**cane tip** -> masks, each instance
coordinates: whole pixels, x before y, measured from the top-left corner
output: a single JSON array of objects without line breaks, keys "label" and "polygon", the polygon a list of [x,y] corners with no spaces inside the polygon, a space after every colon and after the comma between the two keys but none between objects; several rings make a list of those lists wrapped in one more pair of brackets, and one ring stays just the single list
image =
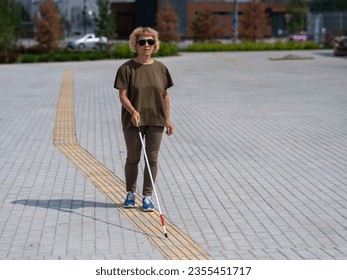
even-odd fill
[{"label": "cane tip", "polygon": [[168,234],[166,233],[163,235],[167,238],[168,238]]}]

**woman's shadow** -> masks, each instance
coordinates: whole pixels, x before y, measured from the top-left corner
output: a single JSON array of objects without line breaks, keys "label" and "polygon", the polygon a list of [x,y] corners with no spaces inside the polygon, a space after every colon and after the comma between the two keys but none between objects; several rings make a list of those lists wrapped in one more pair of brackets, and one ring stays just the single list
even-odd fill
[{"label": "woman's shadow", "polygon": [[[90,216],[76,212],[75,209],[90,207],[111,208],[117,208],[122,207],[122,205],[100,202],[71,199],[50,199],[46,200],[28,199],[20,199],[22,200],[17,200],[10,202],[13,204],[18,204],[26,206],[37,207],[48,209],[53,209],[58,211],[77,215],[81,216],[103,223],[123,229],[138,233],[145,234],[143,235],[150,236],[144,232],[125,227],[115,224]],[[151,237],[156,237],[155,235]]]}]

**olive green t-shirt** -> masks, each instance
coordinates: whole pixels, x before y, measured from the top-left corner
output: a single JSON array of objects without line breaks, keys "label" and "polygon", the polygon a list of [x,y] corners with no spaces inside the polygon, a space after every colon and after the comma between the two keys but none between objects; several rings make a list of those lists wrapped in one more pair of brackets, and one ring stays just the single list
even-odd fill
[{"label": "olive green t-shirt", "polygon": [[[119,67],[115,80],[114,87],[117,89],[126,89],[128,97],[131,103],[140,115],[140,125],[143,126],[149,125],[154,126],[166,126],[166,120],[165,107],[163,99],[164,90],[174,85],[168,70],[164,64],[156,60],[154,60],[152,64],[142,64],[138,63],[132,59],[126,62]],[[131,114],[122,106],[122,122],[123,128],[133,127],[131,119]]]}]

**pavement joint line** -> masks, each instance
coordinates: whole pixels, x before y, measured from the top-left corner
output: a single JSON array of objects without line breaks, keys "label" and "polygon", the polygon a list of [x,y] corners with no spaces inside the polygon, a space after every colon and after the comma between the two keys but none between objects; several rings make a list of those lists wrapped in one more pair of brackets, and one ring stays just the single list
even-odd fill
[{"label": "pavement joint line", "polygon": [[186,234],[165,217],[165,222],[169,238],[159,237],[163,235],[160,220],[160,215],[156,208],[154,212],[148,213],[144,213],[141,209],[141,207],[137,200],[134,209],[125,209],[122,207],[125,194],[126,196],[124,183],[111,171],[96,159],[85,149],[77,143],[76,136],[74,105],[74,71],[70,68],[66,68],[61,86],[60,94],[57,107],[55,125],[53,136],[53,143],[59,151],[65,155],[67,159],[91,181],[99,191],[101,191],[116,208],[124,215],[129,218],[134,225],[141,231],[166,259],[184,260],[208,260],[213,258],[209,254]]}]

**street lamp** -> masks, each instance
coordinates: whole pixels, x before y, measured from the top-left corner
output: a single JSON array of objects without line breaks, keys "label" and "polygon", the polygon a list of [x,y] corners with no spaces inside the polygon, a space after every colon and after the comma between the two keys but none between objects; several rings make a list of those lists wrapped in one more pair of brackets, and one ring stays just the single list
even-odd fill
[{"label": "street lamp", "polygon": [[237,42],[238,38],[238,4],[237,0],[234,0],[234,10],[232,24],[234,28],[234,42]]},{"label": "street lamp", "polygon": [[86,24],[87,26],[86,17],[86,0],[83,0],[83,13],[82,11],[83,17],[83,22],[84,34],[88,33],[86,31]]}]

